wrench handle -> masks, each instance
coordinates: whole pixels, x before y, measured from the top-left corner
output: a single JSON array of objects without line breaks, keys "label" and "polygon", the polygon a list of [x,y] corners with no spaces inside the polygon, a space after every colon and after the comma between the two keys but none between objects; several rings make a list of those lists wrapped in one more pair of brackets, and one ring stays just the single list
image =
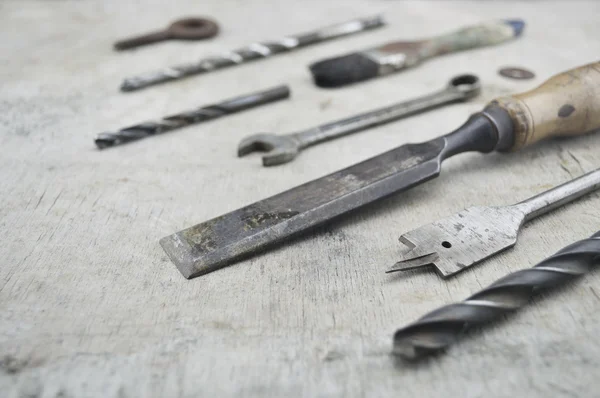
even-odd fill
[{"label": "wrench handle", "polygon": [[407,101],[402,102],[329,123],[306,130],[291,135],[297,141],[300,149],[357,132],[429,110],[450,103],[463,101],[479,94],[480,88],[478,78],[472,75],[461,75],[452,79],[447,87],[440,91]]}]

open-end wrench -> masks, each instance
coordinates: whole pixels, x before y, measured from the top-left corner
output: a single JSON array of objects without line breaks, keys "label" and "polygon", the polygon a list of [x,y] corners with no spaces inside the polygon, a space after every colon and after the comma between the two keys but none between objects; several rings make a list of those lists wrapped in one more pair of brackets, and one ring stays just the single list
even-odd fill
[{"label": "open-end wrench", "polygon": [[262,157],[263,166],[272,166],[286,163],[294,159],[300,151],[308,147],[372,127],[396,120],[444,105],[455,102],[464,101],[479,95],[481,88],[478,76],[466,74],[454,77],[443,90],[411,100],[399,103],[305,130],[285,135],[278,135],[270,133],[257,134],[243,139],[238,146],[238,156],[243,156],[254,151],[267,151],[268,153]]}]

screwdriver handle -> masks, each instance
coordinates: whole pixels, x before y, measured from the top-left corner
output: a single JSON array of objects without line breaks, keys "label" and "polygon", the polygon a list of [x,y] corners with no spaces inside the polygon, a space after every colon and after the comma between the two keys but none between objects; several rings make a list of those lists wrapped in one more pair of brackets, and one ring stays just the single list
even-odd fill
[{"label": "screwdriver handle", "polygon": [[512,146],[507,149],[513,151],[543,139],[554,136],[564,136],[579,135],[600,128],[600,62],[596,62],[573,69],[554,76],[535,89],[527,92],[511,96],[501,97],[493,101],[490,105],[498,106],[506,111],[509,115],[513,125],[514,139]]}]

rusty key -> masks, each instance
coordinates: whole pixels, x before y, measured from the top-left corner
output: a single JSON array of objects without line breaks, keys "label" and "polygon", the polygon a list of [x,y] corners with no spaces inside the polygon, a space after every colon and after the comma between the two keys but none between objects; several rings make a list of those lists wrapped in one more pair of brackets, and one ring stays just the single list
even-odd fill
[{"label": "rusty key", "polygon": [[122,50],[129,49],[166,40],[176,39],[177,40],[200,40],[210,38],[216,35],[219,30],[217,23],[209,19],[196,17],[191,17],[178,20],[170,24],[166,29],[150,33],[136,37],[116,42],[114,46],[115,50]]}]

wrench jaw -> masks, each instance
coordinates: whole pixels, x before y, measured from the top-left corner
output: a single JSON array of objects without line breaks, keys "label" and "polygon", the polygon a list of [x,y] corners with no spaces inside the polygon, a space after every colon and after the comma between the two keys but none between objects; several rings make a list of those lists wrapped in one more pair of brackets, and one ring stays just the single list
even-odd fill
[{"label": "wrench jaw", "polygon": [[238,146],[238,156],[241,157],[256,151],[267,152],[262,158],[263,166],[273,166],[286,163],[292,161],[300,151],[298,143],[288,136],[280,136],[273,134],[257,134],[243,139]]}]

